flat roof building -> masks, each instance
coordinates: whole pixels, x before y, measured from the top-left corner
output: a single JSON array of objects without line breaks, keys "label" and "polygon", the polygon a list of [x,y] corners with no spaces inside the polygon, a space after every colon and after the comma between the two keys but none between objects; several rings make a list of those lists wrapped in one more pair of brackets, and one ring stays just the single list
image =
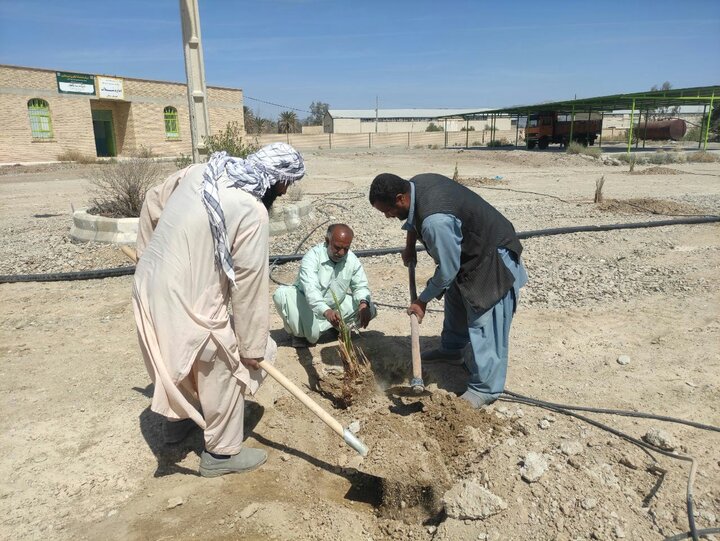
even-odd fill
[{"label": "flat roof building", "polygon": [[[476,109],[449,109],[445,108],[419,109],[406,108],[402,109],[356,109],[349,110],[333,109],[328,110],[323,120],[324,133],[373,133],[425,132],[431,124],[448,131],[460,131],[464,129],[470,129],[480,131],[484,129],[488,119],[479,117],[468,122],[462,119],[461,115],[479,111]],[[511,129],[511,119],[499,119],[496,129]],[[457,116],[457,118],[439,118]]]},{"label": "flat roof building", "polygon": [[[0,132],[0,163],[39,161],[53,161],[69,151],[93,157],[129,156],[144,149],[160,156],[192,155],[189,114],[186,84],[106,75],[65,72],[46,69],[0,65],[0,116],[3,120],[3,128]],[[211,134],[224,130],[229,122],[236,121],[243,130],[243,91],[239,89],[208,86],[207,91]]]}]

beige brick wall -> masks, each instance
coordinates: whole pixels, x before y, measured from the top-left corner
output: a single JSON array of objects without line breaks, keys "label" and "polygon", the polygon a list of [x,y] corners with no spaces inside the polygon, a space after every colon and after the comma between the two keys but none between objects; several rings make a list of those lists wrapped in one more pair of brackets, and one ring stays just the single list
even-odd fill
[{"label": "beige brick wall", "polygon": [[[446,124],[444,119],[438,119],[430,121],[411,121],[407,122],[393,121],[384,121],[380,119],[377,124],[377,133],[392,133],[425,132],[431,122],[437,126],[444,128]],[[355,119],[338,118],[332,120],[333,133],[339,134],[364,133],[375,133],[375,124],[374,120],[368,122]],[[460,132],[466,125],[466,121],[459,119],[447,119],[447,132]],[[496,118],[496,130],[511,130],[511,118]],[[491,125],[491,119],[470,121],[469,125],[475,128],[474,132],[479,131],[486,125]],[[329,129],[330,123],[326,121],[325,130]]]},{"label": "beige brick wall", "polygon": [[[91,156],[96,155],[91,112],[95,109],[112,111],[117,153],[121,156],[130,156],[142,147],[149,149],[157,156],[174,156],[191,154],[191,144],[188,105],[185,84],[177,83],[123,78],[124,101],[77,95],[60,94],[57,90],[55,71],[11,66],[0,66],[0,116],[3,120],[3,128],[0,132],[0,163],[54,160],[65,151],[72,150]],[[211,132],[216,133],[225,128],[228,122],[237,121],[243,127],[243,95],[240,89],[208,87],[208,102]],[[48,101],[53,129],[53,138],[48,141],[34,141],[31,134],[27,106],[28,101],[34,97]],[[178,114],[180,139],[167,139],[165,135],[164,110],[166,106],[176,107]]]},{"label": "beige brick wall", "polygon": [[221,88],[214,88],[210,87],[208,90],[208,101],[210,117],[210,130],[213,135],[224,130],[229,122],[237,122],[244,133],[243,95],[241,90]]}]

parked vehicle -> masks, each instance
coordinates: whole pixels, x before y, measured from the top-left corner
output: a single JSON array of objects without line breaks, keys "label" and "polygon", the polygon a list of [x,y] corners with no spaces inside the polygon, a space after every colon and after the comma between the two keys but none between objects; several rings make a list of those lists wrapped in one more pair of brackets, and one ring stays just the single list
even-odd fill
[{"label": "parked vehicle", "polygon": [[602,128],[602,121],[598,113],[576,113],[573,123],[570,114],[553,112],[542,112],[529,115],[525,131],[526,144],[528,149],[532,149],[536,146],[540,149],[546,149],[549,144],[559,144],[565,147],[570,142],[571,126],[572,125],[572,140],[586,146],[594,144]]},{"label": "parked vehicle", "polygon": [[686,133],[687,129],[687,125],[685,121],[678,118],[655,121],[641,122],[634,127],[634,137],[638,139],[651,140],[681,140]]}]

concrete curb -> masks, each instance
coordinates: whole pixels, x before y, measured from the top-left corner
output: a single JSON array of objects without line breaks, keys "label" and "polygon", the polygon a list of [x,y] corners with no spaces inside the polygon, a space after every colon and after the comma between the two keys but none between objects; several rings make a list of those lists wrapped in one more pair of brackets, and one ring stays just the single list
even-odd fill
[{"label": "concrete curb", "polygon": [[[73,214],[73,223],[70,233],[71,239],[82,242],[95,242],[125,244],[136,244],[139,218],[110,218],[89,214],[86,208],[77,210]],[[298,201],[298,202],[271,209],[269,216],[270,236],[280,235],[298,228],[303,220],[311,219],[313,206],[311,201]]]},{"label": "concrete curb", "polygon": [[272,208],[269,214],[270,226],[270,236],[274,236],[286,233],[298,228],[303,220],[312,219],[312,214],[313,206],[311,201],[300,201],[280,207]]},{"label": "concrete curb", "polygon": [[88,214],[87,209],[80,209],[73,212],[73,225],[70,232],[71,239],[83,242],[96,242],[126,244],[133,244],[136,242],[139,218],[109,218],[96,215]]}]

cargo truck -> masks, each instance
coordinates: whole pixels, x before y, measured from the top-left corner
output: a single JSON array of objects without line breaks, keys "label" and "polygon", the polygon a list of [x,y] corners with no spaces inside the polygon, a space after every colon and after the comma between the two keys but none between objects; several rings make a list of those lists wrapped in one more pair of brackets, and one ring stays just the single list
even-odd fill
[{"label": "cargo truck", "polygon": [[[559,144],[565,147],[570,142],[571,128],[571,114],[552,112],[542,112],[529,115],[525,131],[526,144],[528,149],[534,149],[537,145],[538,149],[546,149],[549,144]],[[602,128],[602,121],[599,113],[575,113],[574,123],[572,121],[572,140],[586,146],[594,144]]]}]

